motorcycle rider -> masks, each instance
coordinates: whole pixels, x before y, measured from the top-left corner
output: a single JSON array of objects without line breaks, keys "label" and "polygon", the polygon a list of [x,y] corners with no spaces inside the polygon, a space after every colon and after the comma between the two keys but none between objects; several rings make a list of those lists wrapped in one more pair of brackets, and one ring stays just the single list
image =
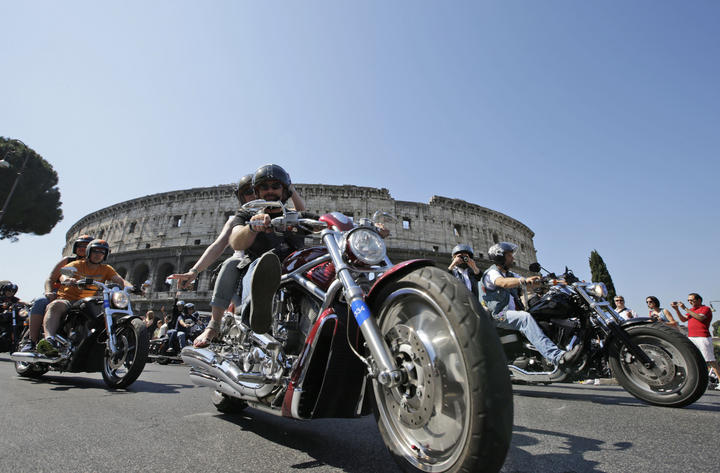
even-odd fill
[{"label": "motorcycle rider", "polygon": [[181,350],[186,344],[186,339],[185,332],[179,332],[178,327],[184,327],[184,321],[181,325],[180,322],[183,318],[185,314],[185,301],[178,299],[180,293],[179,290],[176,294],[170,321],[167,332],[168,341],[166,349],[166,354],[173,354],[175,351],[175,340],[177,339]]},{"label": "motorcycle rider", "polygon": [[82,288],[74,285],[79,279],[88,278],[99,281],[105,281],[109,280],[119,285],[132,288],[132,284],[121,277],[111,266],[103,263],[111,251],[107,241],[100,239],[93,239],[86,247],[86,258],[72,262],[66,265],[77,269],[74,277],[60,275],[60,282],[64,283],[57,293],[57,299],[48,304],[44,320],[45,338],[37,342],[37,352],[52,358],[58,355],[59,344],[55,338],[58,329],[63,317],[69,309],[72,302],[87,297],[92,297],[97,293],[96,288],[92,286]]},{"label": "motorcycle rider", "polygon": [[[232,301],[237,305],[240,301],[236,298],[238,285],[241,275],[238,266],[245,257],[244,251],[236,251],[233,255],[224,261],[216,280],[211,301],[212,318],[220,322],[224,312]],[[186,273],[170,275],[170,279],[177,279],[180,288],[186,288],[196,279],[198,275],[217,259],[229,245],[229,240],[232,229],[241,223],[237,213],[228,219],[217,238],[205,251],[195,264]],[[253,185],[253,174],[249,174],[240,179],[236,192],[236,196],[241,206],[257,197]],[[215,334],[212,329],[206,328],[204,332],[195,339],[194,347],[206,347]],[[305,202],[290,182],[289,188],[295,209],[299,211],[305,210]]]},{"label": "motorcycle rider", "polygon": [[73,244],[72,250],[73,256],[64,257],[55,265],[44,284],[44,296],[34,300],[33,304],[30,310],[29,329],[29,337],[23,346],[20,351],[25,352],[30,352],[34,350],[35,346],[39,339],[45,313],[48,304],[57,298],[57,291],[60,286],[60,272],[61,268],[74,261],[80,260],[85,257],[87,245],[94,239],[92,236],[85,234],[78,237]]},{"label": "motorcycle rider", "polygon": [[0,282],[0,305],[4,309],[8,308],[12,305],[22,302],[15,295],[18,289],[18,286],[10,281],[6,280]]},{"label": "motorcycle rider", "polygon": [[[241,214],[242,225],[234,227],[229,241],[235,251],[244,251],[250,262],[242,281],[242,291],[241,314],[249,306],[249,323],[252,330],[257,333],[266,333],[270,328],[271,322],[272,298],[279,285],[281,273],[280,261],[292,252],[302,248],[304,244],[304,236],[288,231],[277,235],[271,224],[271,219],[282,214],[282,209],[269,208],[252,215],[248,213]],[[265,200],[286,202],[293,193],[289,174],[277,164],[269,164],[258,168],[253,177],[253,187],[258,198]],[[220,321],[213,318],[206,329],[218,333]]]},{"label": "motorcycle rider", "polygon": [[452,251],[452,261],[447,270],[452,274],[466,286],[475,296],[479,298],[479,293],[478,284],[480,271],[473,259],[474,255],[472,247],[466,244],[457,244]]},{"label": "motorcycle rider", "polygon": [[484,294],[483,299],[498,327],[507,329],[520,331],[541,354],[544,358],[554,365],[562,367],[572,362],[581,353],[581,344],[576,344],[570,351],[564,351],[559,348],[547,337],[529,312],[522,310],[520,299],[519,289],[524,286],[533,286],[541,280],[540,276],[523,277],[516,273],[509,271],[514,262],[514,253],[517,249],[517,245],[506,242],[500,242],[490,247],[488,254],[490,259],[495,263],[483,274],[482,281]]}]

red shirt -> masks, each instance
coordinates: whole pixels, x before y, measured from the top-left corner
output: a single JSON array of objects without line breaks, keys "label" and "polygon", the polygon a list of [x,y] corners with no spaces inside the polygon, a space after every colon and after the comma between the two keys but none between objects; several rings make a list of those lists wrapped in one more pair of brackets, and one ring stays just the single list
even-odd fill
[{"label": "red shirt", "polygon": [[689,315],[687,316],[691,317],[688,321],[688,337],[711,337],[709,329],[712,318],[712,312],[709,307],[702,305],[697,308],[692,308],[692,311],[700,315],[705,315],[706,317],[705,321],[700,321]]}]

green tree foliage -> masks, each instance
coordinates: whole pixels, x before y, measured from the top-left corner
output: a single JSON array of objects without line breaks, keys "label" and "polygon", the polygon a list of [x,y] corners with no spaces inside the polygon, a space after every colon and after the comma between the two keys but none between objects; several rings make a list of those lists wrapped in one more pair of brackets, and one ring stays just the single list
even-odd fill
[{"label": "green tree foliage", "polygon": [[4,204],[15,181],[26,157],[28,158],[24,169],[0,223],[0,240],[9,238],[13,241],[17,241],[17,234],[30,233],[41,235],[49,233],[52,229],[63,217],[61,208],[60,193],[57,187],[58,177],[52,166],[42,157],[19,141],[0,137],[0,157],[11,164],[11,168],[0,168],[0,210]]},{"label": "green tree foliage", "polygon": [[590,255],[589,262],[591,273],[591,278],[593,282],[601,282],[605,284],[608,290],[608,300],[612,302],[616,294],[615,288],[608,270],[602,258],[596,250],[593,250]]}]

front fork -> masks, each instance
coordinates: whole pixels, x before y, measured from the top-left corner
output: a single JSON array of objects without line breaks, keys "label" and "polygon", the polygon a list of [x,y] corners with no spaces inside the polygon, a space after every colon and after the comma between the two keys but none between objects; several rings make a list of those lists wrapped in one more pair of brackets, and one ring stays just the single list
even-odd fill
[{"label": "front fork", "polygon": [[322,234],[322,239],[331,256],[338,277],[346,291],[346,298],[348,302],[374,361],[372,376],[376,378],[379,383],[387,387],[394,387],[400,385],[405,379],[403,371],[397,368],[390,350],[382,336],[376,321],[364,300],[364,293],[360,287],[353,278],[350,269],[344,260],[335,236],[335,232],[325,229]]},{"label": "front fork", "polygon": [[104,291],[104,303],[103,301],[106,328],[108,349],[113,356],[117,356],[117,348],[116,339],[113,328],[113,324],[112,311],[110,306],[109,293],[106,291]]}]

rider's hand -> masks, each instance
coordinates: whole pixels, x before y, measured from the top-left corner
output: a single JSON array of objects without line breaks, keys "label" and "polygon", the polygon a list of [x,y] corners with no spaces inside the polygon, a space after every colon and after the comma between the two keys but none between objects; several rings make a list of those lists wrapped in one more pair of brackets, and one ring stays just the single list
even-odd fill
[{"label": "rider's hand", "polygon": [[272,232],[271,220],[270,216],[264,213],[258,213],[250,219],[251,230],[255,232],[263,232],[268,233]]},{"label": "rider's hand", "polygon": [[77,279],[73,278],[67,278],[63,280],[62,283],[66,285],[76,285],[77,283]]},{"label": "rider's hand", "polygon": [[197,277],[197,273],[191,272],[187,272],[180,274],[173,274],[168,277],[168,279],[174,279],[178,280],[178,285],[180,288],[185,289],[189,287]]},{"label": "rider's hand", "polygon": [[527,278],[526,279],[526,283],[529,285],[534,285],[539,284],[542,278],[540,277],[542,276],[532,276]]}]

